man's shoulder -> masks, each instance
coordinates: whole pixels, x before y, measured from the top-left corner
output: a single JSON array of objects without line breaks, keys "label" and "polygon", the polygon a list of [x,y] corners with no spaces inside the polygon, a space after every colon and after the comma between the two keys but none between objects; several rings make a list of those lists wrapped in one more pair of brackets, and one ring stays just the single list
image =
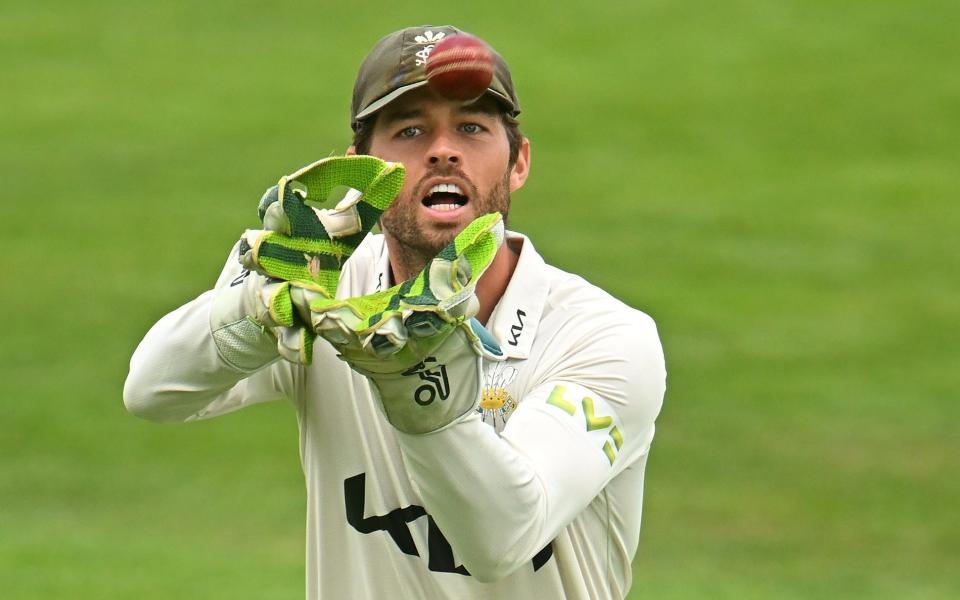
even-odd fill
[{"label": "man's shoulder", "polygon": [[566,315],[570,318],[588,317],[592,323],[634,321],[652,324],[653,320],[651,316],[619,299],[611,293],[586,279],[582,276],[545,263],[544,269],[550,282],[547,298],[547,312],[557,312]]},{"label": "man's shoulder", "polygon": [[622,418],[629,418],[633,424],[651,422],[659,409],[665,384],[665,367],[663,350],[656,324],[651,316],[621,300],[583,277],[544,262],[539,268],[541,275],[540,283],[545,287],[543,306],[530,355],[536,357],[542,369],[542,380],[574,381],[593,391],[617,407]]},{"label": "man's shoulder", "polygon": [[583,277],[547,263],[526,236],[510,231],[507,240],[520,255],[518,265],[492,323],[495,335],[509,344],[516,336],[514,332],[519,328],[525,330],[525,339],[529,345],[531,337],[542,335],[578,346],[589,343],[621,344],[631,337],[642,336],[653,342],[658,339],[655,322],[648,314],[629,305]]}]

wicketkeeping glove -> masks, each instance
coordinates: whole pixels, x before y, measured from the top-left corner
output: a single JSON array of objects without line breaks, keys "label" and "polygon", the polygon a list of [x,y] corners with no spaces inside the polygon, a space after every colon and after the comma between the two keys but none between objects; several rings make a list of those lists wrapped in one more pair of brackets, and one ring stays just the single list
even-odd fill
[{"label": "wicketkeeping glove", "polygon": [[[331,298],[335,296],[342,266],[399,193],[403,183],[404,169],[399,163],[389,163],[371,156],[347,156],[323,159],[284,177],[262,196],[258,210],[264,229],[245,231],[240,241],[239,260],[244,267],[265,276],[267,280],[249,285],[260,304],[251,310],[247,300],[238,302],[241,306],[248,305],[243,317],[248,323],[231,322],[234,310],[222,315],[217,314],[216,306],[227,306],[227,302],[217,302],[211,318],[215,333],[228,344],[250,337],[249,325],[253,324],[274,333],[278,354],[293,362],[310,365],[315,334],[309,324],[310,314],[305,294],[309,291],[311,298]],[[333,192],[349,188],[348,192],[333,208],[327,209],[314,206],[326,202]],[[244,336],[231,335],[231,324]]]},{"label": "wicketkeeping glove", "polygon": [[479,217],[469,225],[415,277],[393,288],[366,296],[341,300],[314,297],[310,304],[315,330],[333,345],[348,364],[371,381],[389,422],[400,431],[418,434],[439,430],[475,408],[481,393],[483,360],[503,360],[502,352],[491,335],[473,318],[479,307],[475,294],[476,282],[491,263],[504,239],[504,227],[499,212]]}]

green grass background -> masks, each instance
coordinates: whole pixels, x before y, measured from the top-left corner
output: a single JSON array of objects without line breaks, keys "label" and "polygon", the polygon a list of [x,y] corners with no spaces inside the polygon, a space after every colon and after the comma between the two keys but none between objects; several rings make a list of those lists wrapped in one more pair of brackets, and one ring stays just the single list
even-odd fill
[{"label": "green grass background", "polygon": [[549,261],[583,275],[657,318],[667,355],[670,383],[648,472],[645,518],[631,598],[960,598],[960,444],[958,440],[960,160],[960,4],[947,0],[643,2],[464,3],[236,2],[9,1],[0,7],[0,173],[3,202],[0,375],[0,596],[7,599],[76,598],[299,598],[303,595],[304,497],[294,415],[285,405],[257,406],[224,418],[187,426],[156,426],[125,414],[120,395],[130,353],[153,321],[211,285],[232,242],[255,221],[254,203],[279,174],[348,146],[349,95],[357,65],[379,36],[408,24],[452,22],[483,36],[509,58],[524,108],[523,125],[533,144],[532,180],[514,199],[511,225],[530,234]]}]

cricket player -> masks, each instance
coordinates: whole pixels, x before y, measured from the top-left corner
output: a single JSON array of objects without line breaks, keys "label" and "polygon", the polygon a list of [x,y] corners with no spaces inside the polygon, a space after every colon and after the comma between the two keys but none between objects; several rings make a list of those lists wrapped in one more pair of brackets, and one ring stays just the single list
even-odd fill
[{"label": "cricket player", "polygon": [[[259,402],[285,399],[298,414],[302,466],[307,486],[307,599],[425,598],[624,599],[631,585],[631,563],[638,545],[645,467],[665,389],[665,362],[654,321],[582,279],[545,263],[528,237],[504,229],[512,192],[523,186],[531,170],[530,143],[517,128],[520,107],[506,62],[496,52],[493,80],[481,98],[464,102],[440,97],[426,85],[424,63],[437,42],[459,30],[448,26],[407,28],[384,37],[362,63],[351,102],[354,142],[344,156],[325,159],[280,179],[259,202],[262,228],[247,231],[231,252],[214,288],[162,318],[147,334],[134,353],[123,395],[130,412],[156,422],[185,422],[213,417]],[[337,187],[352,189],[331,208],[320,202]],[[382,234],[367,233],[378,223]]]}]

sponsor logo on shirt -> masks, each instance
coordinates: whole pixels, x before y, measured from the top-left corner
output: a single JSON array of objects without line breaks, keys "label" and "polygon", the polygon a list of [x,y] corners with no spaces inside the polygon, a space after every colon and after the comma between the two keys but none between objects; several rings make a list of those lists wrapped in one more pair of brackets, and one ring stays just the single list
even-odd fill
[{"label": "sponsor logo on shirt", "polygon": [[518,346],[518,340],[523,331],[524,327],[523,317],[527,315],[522,309],[518,309],[516,312],[517,323],[510,328],[511,338],[507,343],[513,346]]},{"label": "sponsor logo on shirt", "polygon": [[609,404],[602,398],[593,394],[579,385],[563,385],[557,384],[546,399],[546,404],[558,409],[582,425],[586,433],[600,448],[612,466],[624,444],[624,436],[616,422],[615,413]]},{"label": "sponsor logo on shirt", "polygon": [[[387,533],[399,551],[407,555],[420,557],[421,555],[408,524],[423,517],[427,517],[427,566],[430,571],[444,573],[453,573],[465,576],[471,575],[465,566],[456,564],[451,545],[440,530],[432,516],[420,505],[411,505],[391,510],[387,514],[367,516],[366,499],[367,480],[366,472],[344,479],[344,496],[346,520],[353,529],[361,534],[367,535],[382,531]],[[553,546],[552,541],[542,548],[532,559],[532,571],[537,572],[546,564],[553,555]],[[385,541],[385,537],[376,536],[376,540]]]}]

